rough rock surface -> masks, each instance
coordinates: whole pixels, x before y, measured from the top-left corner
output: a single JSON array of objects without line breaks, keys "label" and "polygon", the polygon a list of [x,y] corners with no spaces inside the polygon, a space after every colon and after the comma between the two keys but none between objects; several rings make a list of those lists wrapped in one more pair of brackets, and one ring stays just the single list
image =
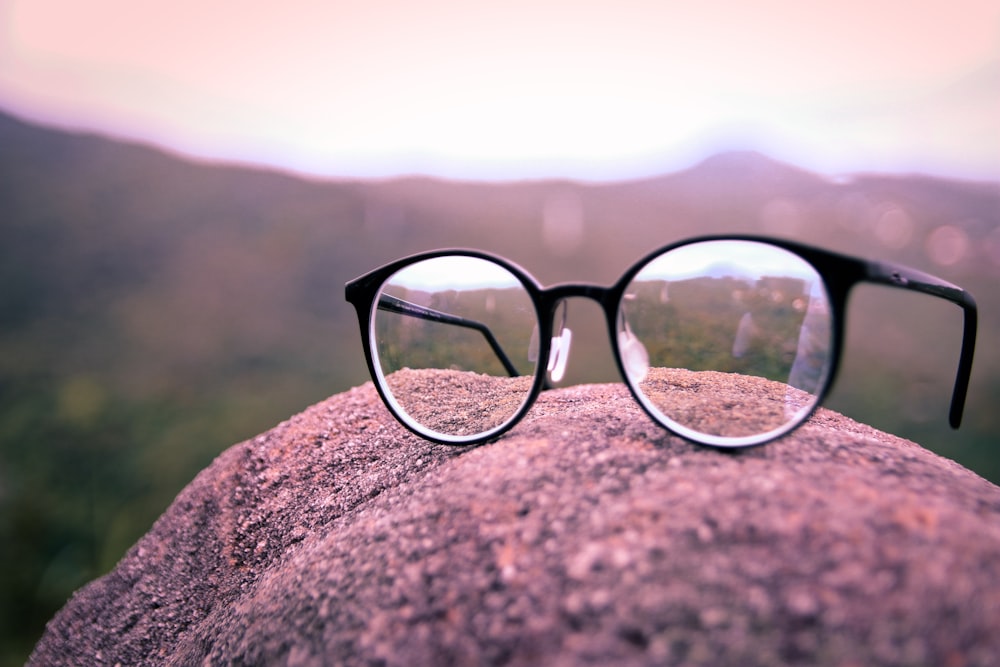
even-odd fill
[{"label": "rough rock surface", "polygon": [[824,410],[791,436],[748,452],[720,453],[669,436],[641,413],[623,386],[592,385],[545,392],[523,423],[499,441],[474,449],[448,448],[417,439],[397,425],[367,385],[333,397],[252,440],[232,447],[197,477],[111,573],[79,591],[50,623],[31,658],[33,665],[313,665],[582,664],[775,665],[1000,665],[1000,488],[920,447]]}]

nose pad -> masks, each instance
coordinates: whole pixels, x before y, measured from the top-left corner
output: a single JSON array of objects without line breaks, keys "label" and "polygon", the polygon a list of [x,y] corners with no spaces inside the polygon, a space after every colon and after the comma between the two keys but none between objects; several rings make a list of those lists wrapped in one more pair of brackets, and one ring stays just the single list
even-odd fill
[{"label": "nose pad", "polygon": [[559,382],[563,377],[567,366],[572,338],[572,331],[567,327],[563,327],[560,335],[552,338],[552,341],[547,370],[548,371],[552,382]]},{"label": "nose pad", "polygon": [[649,355],[644,345],[628,329],[618,332],[618,346],[624,370],[632,384],[638,384],[644,380],[649,370]]}]

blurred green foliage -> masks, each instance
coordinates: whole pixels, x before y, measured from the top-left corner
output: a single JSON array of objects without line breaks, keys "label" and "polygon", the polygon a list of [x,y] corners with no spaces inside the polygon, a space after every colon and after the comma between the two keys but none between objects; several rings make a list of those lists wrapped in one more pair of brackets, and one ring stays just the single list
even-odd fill
[{"label": "blurred green foliage", "polygon": [[[424,318],[379,311],[375,318],[374,334],[383,372],[387,375],[402,368],[437,368],[474,371],[499,376],[508,375],[501,359],[492,349],[484,335],[476,329],[439,322]],[[531,298],[524,289],[443,290],[432,293],[421,290],[409,290],[391,284],[386,291],[391,296],[485,326],[494,337],[502,353],[520,375],[533,375],[535,367],[529,352],[537,320]]]},{"label": "blurred green foliage", "polygon": [[[526,267],[545,284],[563,281],[609,283],[651,249],[690,235],[724,232],[760,232],[790,237],[839,250],[903,262],[939,274],[973,291],[981,305],[980,342],[963,430],[948,431],[945,417],[962,332],[957,308],[889,288],[863,288],[852,298],[844,367],[828,406],[874,426],[909,437],[999,482],[1000,361],[994,344],[1000,333],[1000,235],[997,231],[1000,185],[870,175],[837,184],[751,154],[723,155],[676,175],[629,183],[586,185],[558,182],[500,184],[448,183],[416,178],[381,182],[317,182],[275,173],[185,162],[157,152],[91,137],[43,131],[0,116],[0,517],[0,591],[0,665],[21,664],[49,619],[75,589],[111,568],[193,476],[229,445],[254,435],[312,403],[367,380],[354,311],[343,301],[343,283],[379,264],[418,250],[467,245],[502,254]],[[569,323],[576,334],[566,382],[616,381],[604,324],[573,304]],[[566,245],[543,233],[545,202],[552,196],[578,198],[584,215],[582,240]],[[948,264],[935,244],[942,228],[958,233],[962,253]]]},{"label": "blurred green foliage", "polygon": [[[669,283],[669,301],[661,303],[660,295],[667,285],[661,281],[643,281],[634,285],[635,300],[627,302],[629,320],[636,336],[645,345],[652,366],[741,373],[787,382],[794,362],[808,295],[804,293],[802,281],[777,277],[766,277],[753,283],[729,277],[687,279]],[[743,327],[754,332],[746,337],[745,350],[734,355],[734,347],[743,321]],[[796,298],[802,304],[797,310],[794,304]],[[749,313],[753,320],[743,320]],[[781,295],[780,300],[775,300],[774,295]]]}]

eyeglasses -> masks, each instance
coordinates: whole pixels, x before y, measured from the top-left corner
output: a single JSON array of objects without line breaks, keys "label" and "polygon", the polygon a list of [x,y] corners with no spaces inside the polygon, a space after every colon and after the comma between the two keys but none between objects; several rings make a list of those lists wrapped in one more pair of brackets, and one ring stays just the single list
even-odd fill
[{"label": "eyeglasses", "polygon": [[631,393],[652,419],[673,433],[700,444],[725,448],[759,445],[786,434],[804,422],[827,395],[836,374],[844,337],[846,301],[851,288],[863,282],[893,286],[943,298],[963,308],[964,334],[948,421],[957,429],[960,423],[973,361],[977,323],[976,303],[968,292],[941,279],[907,267],[856,258],[789,241],[749,236],[693,238],[655,251],[632,266],[614,285],[562,284],[544,289],[524,270],[506,259],[473,250],[439,250],[394,261],[346,284],[346,298],[357,310],[367,364],[378,392],[393,415],[412,432],[435,442],[458,445],[481,443],[499,436],[520,421],[545,386],[562,378],[573,336],[566,324],[566,299],[576,297],[594,299],[603,309],[617,365]]}]

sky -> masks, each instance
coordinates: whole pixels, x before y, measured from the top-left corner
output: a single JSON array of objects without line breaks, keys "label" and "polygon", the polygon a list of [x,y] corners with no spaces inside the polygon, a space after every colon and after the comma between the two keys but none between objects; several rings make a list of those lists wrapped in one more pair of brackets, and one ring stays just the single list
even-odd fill
[{"label": "sky", "polygon": [[547,177],[612,180],[650,175],[684,167],[721,150],[755,150],[832,176],[860,171],[916,172],[1000,181],[1000,4],[994,0],[826,0],[680,1],[660,0],[419,0],[0,0],[0,108],[29,120],[147,142],[195,157],[270,165],[302,173],[341,177],[380,177],[414,173],[487,180]]}]

